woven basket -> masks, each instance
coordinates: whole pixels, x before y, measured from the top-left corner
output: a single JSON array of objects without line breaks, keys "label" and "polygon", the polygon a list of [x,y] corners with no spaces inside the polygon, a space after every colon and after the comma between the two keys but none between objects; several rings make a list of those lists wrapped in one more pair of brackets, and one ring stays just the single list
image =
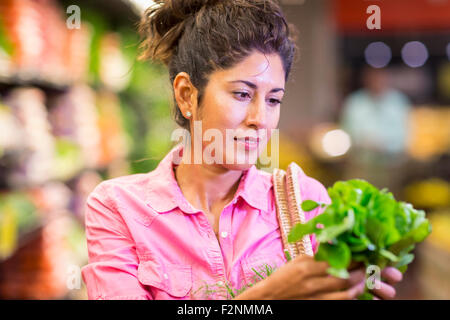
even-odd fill
[{"label": "woven basket", "polygon": [[302,202],[298,178],[302,170],[295,162],[291,162],[288,166],[286,171],[275,168],[273,172],[273,181],[277,215],[281,233],[284,248],[285,252],[287,250],[292,259],[299,255],[305,255],[314,256],[309,235],[306,235],[301,239],[295,243],[288,243],[287,239],[292,227],[298,223],[305,223],[305,215],[301,208],[301,202]]}]

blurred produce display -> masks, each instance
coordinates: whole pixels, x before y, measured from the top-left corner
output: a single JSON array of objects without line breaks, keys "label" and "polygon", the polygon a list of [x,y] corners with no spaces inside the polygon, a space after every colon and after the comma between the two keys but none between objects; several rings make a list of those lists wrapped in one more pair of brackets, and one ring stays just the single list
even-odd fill
[{"label": "blurred produce display", "polygon": [[0,39],[2,62],[1,78],[12,83],[19,81],[29,81],[47,83],[55,85],[65,85],[73,81],[82,79],[88,55],[82,50],[86,48],[86,33],[67,28],[65,23],[64,12],[55,1],[49,0],[32,1],[28,0],[2,0],[0,4],[1,20]]},{"label": "blurred produce display", "polygon": [[0,299],[33,299],[86,298],[84,284],[72,291],[68,283],[69,269],[82,266],[88,261],[84,231],[84,207],[87,196],[103,179],[152,170],[171,146],[170,134],[175,126],[170,118],[170,87],[166,71],[162,66],[137,62],[139,39],[130,15],[137,19],[130,7],[128,15],[109,16],[104,3],[83,2],[80,28],[68,28],[66,8],[72,3],[53,0],[0,0],[0,287]]},{"label": "blurred produce display", "polygon": [[450,148],[450,108],[437,108],[421,106],[417,106],[412,112],[410,119],[410,131],[408,147],[409,154],[414,158],[421,160],[428,160],[443,153],[449,152]]},{"label": "blurred produce display", "polygon": [[[448,245],[448,228],[449,226],[445,224],[437,230],[434,230],[428,238],[419,249],[418,257],[420,257],[419,261],[418,278],[422,299],[441,299],[448,300],[450,293],[450,279],[448,276],[448,267],[450,263],[450,249],[448,246],[443,250],[442,238],[437,239],[435,234],[440,233],[445,226],[447,228],[446,245]],[[440,223],[444,221],[435,220],[433,223]],[[446,216],[449,217],[450,212],[446,212]]]},{"label": "blurred produce display", "polygon": [[407,200],[415,205],[415,206],[423,208],[441,208],[450,207],[450,183],[442,179],[436,178],[431,178],[429,179],[412,183],[405,187],[405,196]]},{"label": "blurred produce display", "polygon": [[446,251],[450,256],[450,233],[447,231],[450,230],[450,210],[446,209],[447,210],[440,210],[433,212],[430,216],[430,220],[434,227],[433,231],[427,240],[427,241],[431,243],[435,246],[440,248]]},{"label": "blurred produce display", "polygon": [[3,195],[0,238],[0,297],[4,299],[50,299],[63,297],[67,294],[67,271],[69,267],[79,265],[87,259],[84,235],[80,222],[74,219],[71,213],[67,210],[72,193],[65,184],[58,182],[52,182],[38,188],[34,188],[25,193],[11,193]]},{"label": "blurred produce display", "polygon": [[26,194],[17,192],[15,193],[6,193],[0,195],[0,210],[1,214],[0,227],[1,227],[0,234],[0,258],[3,259],[7,257],[15,250],[17,242],[20,236],[31,230],[34,226],[38,224],[39,216],[29,194]]}]

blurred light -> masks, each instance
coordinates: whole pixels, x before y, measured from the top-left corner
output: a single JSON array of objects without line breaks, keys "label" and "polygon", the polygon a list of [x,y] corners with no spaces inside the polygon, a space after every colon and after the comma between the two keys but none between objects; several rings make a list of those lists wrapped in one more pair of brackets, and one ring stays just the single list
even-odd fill
[{"label": "blurred light", "polygon": [[450,113],[444,107],[442,110],[438,108],[437,109],[430,106],[424,106],[422,107],[414,108],[411,112],[410,116],[409,133],[407,145],[407,151],[412,158],[422,161],[429,161],[433,158],[446,153],[450,148],[450,126],[448,125],[450,122]]},{"label": "blurred light", "polygon": [[337,130],[332,130],[328,132],[323,136],[322,141],[322,146],[325,152],[329,155],[335,157],[345,154],[349,149],[351,145],[350,137],[347,133],[340,129],[335,129]]},{"label": "blurred light", "polygon": [[418,41],[412,41],[407,43],[406,43],[402,49],[401,53],[403,61],[409,66],[415,68],[423,66],[426,62],[429,56],[428,51],[425,45]]},{"label": "blurred light", "polygon": [[448,59],[450,60],[450,43],[449,43],[446,48],[446,51]]},{"label": "blurred light", "polygon": [[373,42],[368,45],[364,52],[366,61],[369,65],[375,68],[382,68],[388,65],[391,60],[392,56],[391,48],[382,42]]}]

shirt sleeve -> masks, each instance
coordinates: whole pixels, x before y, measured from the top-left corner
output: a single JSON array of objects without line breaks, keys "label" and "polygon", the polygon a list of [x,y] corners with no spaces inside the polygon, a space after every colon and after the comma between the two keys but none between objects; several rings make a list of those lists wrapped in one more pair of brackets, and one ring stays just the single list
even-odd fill
[{"label": "shirt sleeve", "polygon": [[82,276],[87,288],[88,298],[98,300],[153,300],[151,293],[140,283],[137,277],[138,260],[135,245],[122,218],[112,202],[109,200],[105,186],[105,182],[103,182],[90,194],[86,202],[85,219],[85,223],[88,253],[88,264],[82,268]]},{"label": "shirt sleeve", "polygon": [[[327,190],[324,185],[317,180],[313,178],[306,175],[302,172],[300,175],[299,180],[302,198],[302,201],[307,200],[311,200],[327,204],[331,204],[331,200],[328,194]],[[311,211],[305,213],[305,217],[306,221],[307,221],[322,213],[326,209],[319,206],[315,209]],[[310,236],[312,247],[314,254],[317,252],[318,246],[315,235],[311,234]]]}]

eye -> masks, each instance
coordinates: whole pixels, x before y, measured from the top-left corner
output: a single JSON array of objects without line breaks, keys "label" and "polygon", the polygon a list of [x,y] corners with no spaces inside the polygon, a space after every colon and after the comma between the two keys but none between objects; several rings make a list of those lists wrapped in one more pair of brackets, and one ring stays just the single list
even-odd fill
[{"label": "eye", "polygon": [[233,93],[238,99],[239,100],[246,100],[247,97],[251,97],[250,96],[247,92],[233,92]]},{"label": "eye", "polygon": [[282,102],[281,101],[277,99],[272,98],[270,99],[269,100],[269,104],[273,106],[281,105]]}]

